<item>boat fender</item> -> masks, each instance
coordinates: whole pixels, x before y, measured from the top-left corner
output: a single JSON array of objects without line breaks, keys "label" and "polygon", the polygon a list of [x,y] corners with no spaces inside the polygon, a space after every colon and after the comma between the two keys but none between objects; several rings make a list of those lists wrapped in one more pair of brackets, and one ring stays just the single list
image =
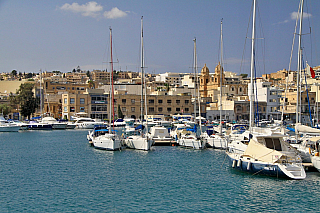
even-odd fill
[{"label": "boat fender", "polygon": [[239,159],[237,163],[237,167],[240,167],[241,165],[241,159]]},{"label": "boat fender", "polygon": [[311,154],[311,148],[309,146],[309,154]]},{"label": "boat fender", "polygon": [[233,160],[232,168],[233,167],[234,169],[236,162],[236,160]]},{"label": "boat fender", "polygon": [[251,165],[251,161],[249,161],[247,165],[247,170],[250,170]]}]

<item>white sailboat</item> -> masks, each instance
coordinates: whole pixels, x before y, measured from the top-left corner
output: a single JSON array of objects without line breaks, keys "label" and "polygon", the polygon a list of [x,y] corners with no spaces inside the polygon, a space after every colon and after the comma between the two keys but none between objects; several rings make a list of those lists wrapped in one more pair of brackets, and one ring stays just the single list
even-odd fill
[{"label": "white sailboat", "polygon": [[[196,128],[194,128],[194,131],[188,130],[182,131],[178,137],[177,143],[181,146],[183,147],[197,149],[201,149],[206,148],[206,140],[202,137],[198,137],[197,135]],[[199,122],[200,132],[202,132],[201,127],[201,115],[200,98],[199,89],[197,90],[198,75],[197,72],[197,65],[196,46],[196,38],[194,38],[194,76],[195,81],[194,86],[195,84],[194,97],[194,110],[195,116],[193,117],[196,117],[197,112],[196,108],[197,100],[198,98],[199,107]],[[197,99],[196,97],[197,95],[198,97]],[[198,95],[195,94],[199,93],[198,94]]]},{"label": "white sailboat", "polygon": [[[152,145],[153,145],[153,141],[149,136],[148,134],[144,134],[142,128],[140,134],[141,135],[132,135],[128,137],[124,140],[125,145],[129,148],[143,150],[147,151],[150,150]],[[144,111],[144,105],[143,107],[144,100],[143,93],[145,81],[144,83],[144,57],[143,38],[143,17],[141,17],[141,120],[142,120],[141,124],[143,125]],[[146,129],[146,133],[148,133],[148,125],[147,120],[145,125]],[[147,109],[145,106],[145,110],[147,111]],[[146,94],[146,89],[145,91],[145,96]],[[145,102],[146,104],[146,99]]]},{"label": "white sailboat", "polygon": [[249,139],[249,144],[243,153],[239,153],[227,151],[230,165],[233,168],[251,173],[271,176],[295,179],[304,179],[306,175],[301,159],[296,150],[289,144],[283,140],[284,135],[271,129],[253,128],[253,99],[254,101],[253,83],[255,52],[255,22],[256,4],[256,0],[254,0],[253,9],[252,36],[251,66],[251,88],[252,90],[250,100],[250,111],[249,132],[250,130]]},{"label": "white sailboat", "polygon": [[220,116],[219,129],[218,134],[214,135],[209,135],[205,133],[204,136],[204,138],[209,146],[218,149],[227,149],[228,142],[228,138],[222,133],[222,83],[223,77],[222,79],[223,73],[223,46],[222,27],[222,19],[221,21],[220,39],[221,49],[221,57],[220,76],[220,101],[219,105]]},{"label": "white sailboat", "polygon": [[[111,125],[109,125],[109,133],[106,133],[106,131],[98,130],[93,130],[95,131],[93,135],[92,136],[92,143],[94,147],[98,149],[102,149],[112,151],[120,150],[121,148],[121,140],[119,136],[113,132],[112,133]],[[112,103],[113,103],[114,98],[113,89],[113,67],[112,46],[112,30],[110,26],[110,42],[111,58],[110,65],[111,63],[110,76],[110,88],[111,86],[110,93],[110,105],[109,116],[110,118],[109,120],[111,123],[112,119],[112,115],[114,115],[114,107]],[[111,108],[111,103],[112,105],[112,107]]]}]

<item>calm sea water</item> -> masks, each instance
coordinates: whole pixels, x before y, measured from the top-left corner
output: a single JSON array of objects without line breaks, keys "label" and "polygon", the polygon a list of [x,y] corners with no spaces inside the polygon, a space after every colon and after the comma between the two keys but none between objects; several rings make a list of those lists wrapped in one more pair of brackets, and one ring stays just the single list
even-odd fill
[{"label": "calm sea water", "polygon": [[15,133],[0,133],[0,212],[214,212],[295,212],[308,211],[319,212],[320,190],[320,173],[314,172],[307,172],[307,179],[298,181],[279,179],[252,175],[235,171],[227,166],[227,160],[224,152],[212,149],[202,150],[190,150],[177,147],[154,147],[150,152],[131,150],[126,150],[115,152],[97,150],[89,146],[86,137],[87,131],[69,130],[71,131],[30,131]]}]

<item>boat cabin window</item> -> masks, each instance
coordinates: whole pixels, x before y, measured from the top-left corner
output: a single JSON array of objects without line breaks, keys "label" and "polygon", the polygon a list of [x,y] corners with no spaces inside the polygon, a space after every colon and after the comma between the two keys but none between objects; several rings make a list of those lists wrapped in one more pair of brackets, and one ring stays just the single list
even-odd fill
[{"label": "boat cabin window", "polygon": [[279,138],[265,138],[266,147],[272,149],[279,151],[282,151],[280,140]]}]

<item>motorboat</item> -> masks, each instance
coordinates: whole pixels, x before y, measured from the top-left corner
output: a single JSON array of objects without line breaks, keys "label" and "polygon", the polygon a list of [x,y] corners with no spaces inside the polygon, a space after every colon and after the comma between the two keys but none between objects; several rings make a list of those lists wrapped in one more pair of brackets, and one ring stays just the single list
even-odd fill
[{"label": "motorboat", "polygon": [[95,125],[103,125],[104,123],[105,122],[100,122],[95,120],[91,118],[78,118],[74,124],[75,124],[77,129],[93,129]]},{"label": "motorboat", "polygon": [[40,123],[46,124],[50,124],[52,125],[52,129],[66,129],[67,127],[67,123],[63,122],[59,122],[54,118],[50,116],[49,116],[42,118],[42,119]]},{"label": "motorboat", "polygon": [[27,125],[29,130],[52,130],[52,126],[51,124],[41,123],[40,123],[36,121],[30,121]]},{"label": "motorboat", "polygon": [[18,132],[20,130],[20,126],[19,126],[15,124],[11,123],[8,121],[2,116],[0,116],[0,132]]},{"label": "motorboat", "polygon": [[170,143],[174,140],[173,139],[170,135],[167,128],[163,126],[157,125],[152,127],[151,126],[150,132],[150,136],[151,138],[154,142],[156,144]]}]

